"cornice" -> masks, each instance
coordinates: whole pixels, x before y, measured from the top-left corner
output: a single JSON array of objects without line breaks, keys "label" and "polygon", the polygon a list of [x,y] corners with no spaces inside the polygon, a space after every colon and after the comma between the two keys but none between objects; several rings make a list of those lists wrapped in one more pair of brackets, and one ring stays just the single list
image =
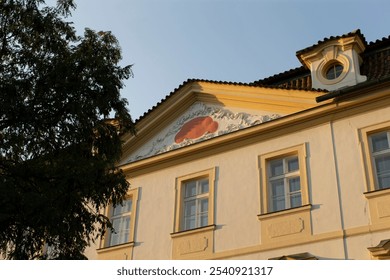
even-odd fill
[{"label": "cornice", "polygon": [[261,110],[284,115],[293,113],[317,106],[315,98],[320,96],[319,92],[314,92],[295,90],[255,87],[238,84],[221,84],[205,81],[195,81],[184,86],[174,95],[154,109],[149,115],[138,122],[136,126],[137,136],[132,136],[128,135],[123,138],[123,158],[125,158],[152,138],[152,137],[179,118],[191,105],[198,101],[227,107],[232,107],[255,110]]},{"label": "cornice", "polygon": [[323,56],[323,51],[328,48],[334,46],[339,47],[343,51],[351,50],[351,49],[355,50],[357,54],[361,54],[366,48],[366,44],[358,34],[349,37],[345,37],[330,39],[326,41],[305,50],[297,52],[297,56],[301,63],[309,69],[311,68],[311,64],[315,61],[321,59]]},{"label": "cornice", "polygon": [[316,107],[305,110],[292,114],[267,122],[214,138],[175,150],[130,163],[119,166],[123,171],[131,177],[139,175],[170,166],[201,158],[235,149],[279,136],[282,132],[285,135],[299,131],[330,121],[343,118],[382,107],[390,106],[389,91],[382,91],[369,94],[357,99],[334,102],[327,101]]}]

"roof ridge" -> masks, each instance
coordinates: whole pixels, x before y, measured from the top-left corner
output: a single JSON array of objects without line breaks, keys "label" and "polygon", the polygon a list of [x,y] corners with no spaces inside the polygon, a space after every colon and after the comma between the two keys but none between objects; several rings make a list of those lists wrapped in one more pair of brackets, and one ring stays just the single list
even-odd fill
[{"label": "roof ridge", "polygon": [[374,41],[369,42],[369,44],[367,46],[366,51],[371,51],[381,47],[390,43],[390,35],[387,37],[382,37],[382,39],[378,39]]},{"label": "roof ridge", "polygon": [[303,53],[313,49],[314,48],[315,48],[321,44],[328,42],[332,40],[336,40],[353,36],[358,36],[362,39],[363,43],[367,46],[367,42],[364,35],[362,34],[360,29],[356,29],[348,33],[342,34],[344,35],[325,37],[324,39],[320,40],[315,44],[311,46],[307,47],[296,52],[297,57],[298,56]]},{"label": "roof ridge", "polygon": [[285,78],[286,78],[290,75],[295,75],[300,72],[305,72],[308,70],[303,66],[298,66],[300,67],[293,68],[289,70],[284,71],[262,79],[257,80],[251,83],[252,84],[259,84],[272,82],[274,80],[278,80],[283,77],[286,76]]},{"label": "roof ridge", "polygon": [[369,42],[368,45],[372,45],[384,42],[385,41],[390,40],[390,35],[387,37],[383,37],[380,39],[378,39],[374,41]]},{"label": "roof ridge", "polygon": [[241,86],[247,86],[251,87],[262,88],[288,90],[297,90],[315,92],[328,92],[327,90],[319,89],[299,89],[292,87],[286,86],[270,85],[250,83],[225,81],[218,81],[214,80],[202,79],[189,78],[168,94],[163,98],[155,105],[137,119],[135,122],[138,122],[143,119],[157,107],[164,102],[165,102],[182,88],[188,84],[190,83],[197,82],[204,82],[218,84],[234,85]]}]

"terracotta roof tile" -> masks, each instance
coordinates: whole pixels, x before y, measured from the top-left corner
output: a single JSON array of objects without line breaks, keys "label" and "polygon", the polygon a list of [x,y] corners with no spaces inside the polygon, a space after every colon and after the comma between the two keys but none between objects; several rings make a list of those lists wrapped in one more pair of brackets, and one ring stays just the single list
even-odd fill
[{"label": "terracotta roof tile", "polygon": [[[385,37],[380,40],[367,44],[365,38],[358,28],[358,30],[339,36],[333,36],[326,38],[314,45],[297,52],[298,55],[313,49],[320,44],[336,39],[345,38],[356,35],[360,36],[363,41],[367,46],[365,51],[361,54],[363,58],[363,62],[361,66],[361,74],[366,75],[369,81],[373,79],[379,79],[390,75],[390,36],[386,38]],[[311,86],[311,80],[310,71],[303,66],[301,66],[270,77],[255,81],[253,84],[260,85],[275,86],[277,85],[281,87],[284,86],[297,89],[308,90],[312,89]]]},{"label": "terracotta roof tile", "polygon": [[318,45],[323,44],[329,41],[333,40],[337,40],[342,38],[346,38],[357,35],[361,38],[365,45],[368,45],[364,36],[361,32],[360,29],[358,29],[348,33],[338,36],[331,36],[322,40],[318,41],[317,44],[315,44],[309,47],[303,49],[296,52],[296,55],[299,56],[299,55],[307,52],[312,50],[318,46]]},{"label": "terracotta roof tile", "polygon": [[138,122],[144,118],[150,113],[157,107],[161,104],[166,101],[175,94],[181,89],[188,84],[194,82],[204,82],[216,84],[234,85],[239,86],[243,86],[263,88],[280,89],[296,90],[297,89],[308,91],[319,92],[328,92],[323,90],[311,89],[311,87],[301,88],[303,87],[298,87],[299,81],[296,86],[293,82],[291,85],[287,83],[283,84],[276,85],[272,84],[250,83],[237,82],[225,81],[219,81],[203,79],[188,79],[187,81],[183,82],[180,86],[176,88],[162,99],[154,106],[137,119],[136,122]]},{"label": "terracotta roof tile", "polygon": [[289,70],[279,74],[274,75],[270,77],[253,82],[253,84],[260,86],[276,86],[280,88],[300,89],[303,90],[312,90],[311,83],[310,71],[305,68],[306,67],[301,66],[301,67]]},{"label": "terracotta roof tile", "polygon": [[382,40],[376,40],[375,42],[371,42],[366,49],[362,56],[363,60],[361,67],[361,74],[367,76],[367,81],[371,80],[384,78],[390,76],[390,36],[386,38],[382,38]]}]

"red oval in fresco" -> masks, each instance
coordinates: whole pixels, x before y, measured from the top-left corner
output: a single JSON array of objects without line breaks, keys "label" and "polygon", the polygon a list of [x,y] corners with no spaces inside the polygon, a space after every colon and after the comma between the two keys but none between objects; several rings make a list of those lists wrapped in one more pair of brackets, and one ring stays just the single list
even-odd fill
[{"label": "red oval in fresco", "polygon": [[175,138],[175,142],[178,144],[182,142],[186,139],[196,139],[206,134],[207,133],[212,133],[218,130],[218,122],[214,121],[211,117],[207,116],[205,117],[198,117],[191,120],[184,124],[181,129],[176,135]]}]

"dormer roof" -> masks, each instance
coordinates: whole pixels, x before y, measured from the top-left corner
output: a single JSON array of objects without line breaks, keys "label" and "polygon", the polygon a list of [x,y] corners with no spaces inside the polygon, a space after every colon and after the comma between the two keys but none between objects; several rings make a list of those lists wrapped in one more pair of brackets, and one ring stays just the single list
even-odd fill
[{"label": "dormer roof", "polygon": [[366,40],[364,36],[361,32],[360,29],[358,29],[348,33],[338,36],[331,36],[322,40],[319,41],[315,44],[311,46],[305,48],[296,52],[297,57],[304,66],[308,69],[310,69],[309,68],[303,59],[303,55],[314,52],[316,49],[323,48],[328,44],[337,41],[335,42],[340,41],[351,38],[355,38],[355,42],[359,42],[359,47],[364,50],[366,48],[367,44]]}]

